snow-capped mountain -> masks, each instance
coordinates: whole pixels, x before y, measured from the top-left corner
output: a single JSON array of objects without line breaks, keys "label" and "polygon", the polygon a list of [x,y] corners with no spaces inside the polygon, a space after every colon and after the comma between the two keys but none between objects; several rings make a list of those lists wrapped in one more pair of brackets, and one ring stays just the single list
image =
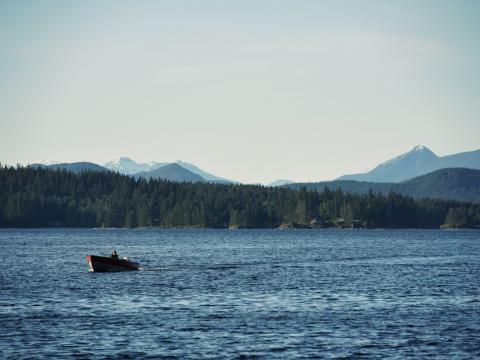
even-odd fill
[{"label": "snow-capped mountain", "polygon": [[349,180],[379,182],[400,182],[420,176],[442,168],[463,168],[480,169],[480,150],[439,157],[426,147],[421,145],[417,145],[410,151],[382,163],[367,173],[344,175],[337,180]]},{"label": "snow-capped mountain", "polygon": [[[117,160],[111,161],[103,165],[106,169],[128,175],[136,175],[141,173],[144,178],[156,177],[154,172],[159,169],[172,164],[176,164],[193,173],[198,175],[208,182],[233,183],[233,181],[219,177],[207,172],[192,164],[178,160],[173,163],[165,162],[158,162],[154,161],[143,163],[139,163],[127,157],[122,157]],[[151,177],[148,173],[152,172]]]},{"label": "snow-capped mountain", "polygon": [[127,157],[120,157],[119,159],[105,163],[103,166],[109,170],[117,172],[128,175],[132,175],[141,172],[146,172],[155,170],[161,167],[170,164],[168,163],[151,162],[143,163],[139,163]]}]

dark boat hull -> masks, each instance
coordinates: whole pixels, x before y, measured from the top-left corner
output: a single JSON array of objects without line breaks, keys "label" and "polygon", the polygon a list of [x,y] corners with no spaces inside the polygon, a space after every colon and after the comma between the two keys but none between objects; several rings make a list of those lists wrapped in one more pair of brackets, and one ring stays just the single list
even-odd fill
[{"label": "dark boat hull", "polygon": [[138,270],[140,264],[122,259],[115,259],[108,257],[106,257],[91,255],[86,256],[90,271],[95,272],[110,272],[127,271]]}]

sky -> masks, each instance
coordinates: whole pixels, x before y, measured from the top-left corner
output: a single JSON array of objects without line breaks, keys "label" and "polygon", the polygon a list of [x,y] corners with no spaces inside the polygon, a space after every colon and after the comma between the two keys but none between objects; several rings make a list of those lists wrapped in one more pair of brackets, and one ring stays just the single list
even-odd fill
[{"label": "sky", "polygon": [[368,171],[379,163],[423,144],[440,156],[480,149],[480,1],[453,1],[434,0],[412,1],[282,0],[154,1],[132,0],[32,1],[0,0],[0,161],[4,164],[24,164],[47,159],[62,162],[89,161],[101,164],[125,155],[139,162],[184,160],[218,176],[248,183],[266,183],[279,179],[314,181],[333,179],[344,174]]}]

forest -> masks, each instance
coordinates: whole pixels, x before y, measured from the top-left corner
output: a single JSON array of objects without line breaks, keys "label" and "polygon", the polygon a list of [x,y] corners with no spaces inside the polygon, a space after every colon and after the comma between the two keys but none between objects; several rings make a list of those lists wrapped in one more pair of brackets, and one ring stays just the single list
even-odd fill
[{"label": "forest", "polygon": [[145,180],[110,172],[85,171],[77,174],[64,170],[0,166],[0,227],[105,227],[218,228],[325,228],[332,227],[353,228],[480,228],[480,204],[436,199],[414,199],[395,193],[381,194],[370,191],[365,194],[344,193],[339,189],[308,190],[303,187],[297,190],[250,185],[230,185],[206,183],[180,183],[155,179]]}]

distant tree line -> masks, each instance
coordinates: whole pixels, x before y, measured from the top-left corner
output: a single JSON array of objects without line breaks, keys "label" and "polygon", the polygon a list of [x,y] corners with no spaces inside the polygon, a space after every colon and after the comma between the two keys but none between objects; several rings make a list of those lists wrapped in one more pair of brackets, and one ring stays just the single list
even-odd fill
[{"label": "distant tree line", "polygon": [[87,171],[77,174],[63,170],[0,166],[0,227],[154,227],[251,228],[300,227],[339,227],[404,228],[480,227],[480,204],[430,199],[417,200],[394,193],[383,195],[371,192],[361,195],[355,195],[336,190],[308,191],[304,188],[296,190],[247,185],[229,185],[202,183],[181,183],[158,180],[137,179],[116,173]]}]

